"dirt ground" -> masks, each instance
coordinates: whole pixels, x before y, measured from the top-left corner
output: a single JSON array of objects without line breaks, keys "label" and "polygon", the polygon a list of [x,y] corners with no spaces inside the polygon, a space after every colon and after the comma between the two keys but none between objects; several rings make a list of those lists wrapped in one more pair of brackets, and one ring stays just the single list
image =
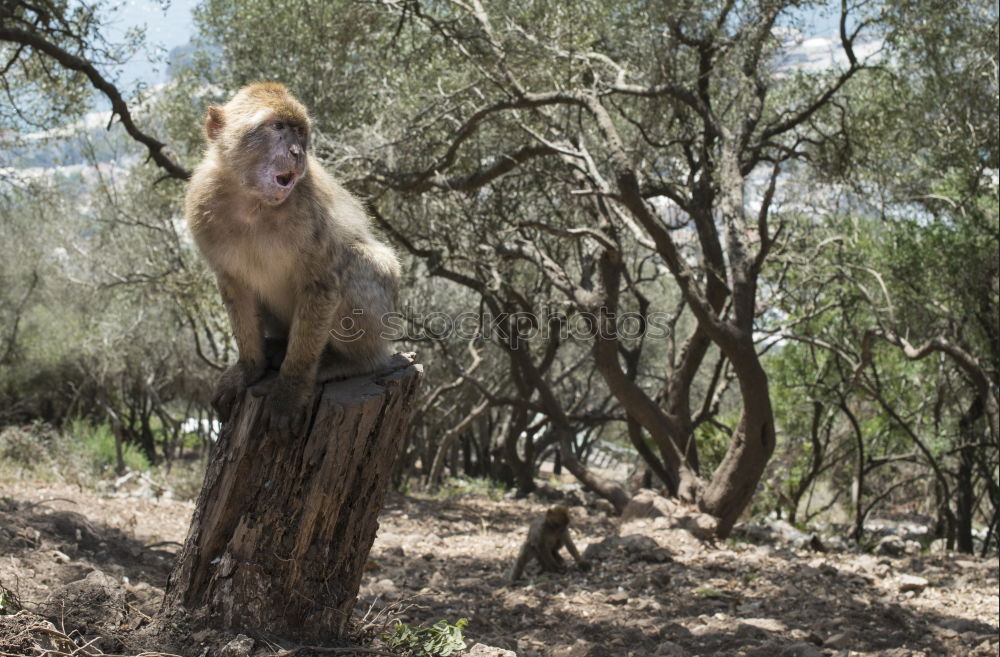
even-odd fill
[{"label": "dirt ground", "polygon": [[[519,657],[682,657],[687,656],[820,657],[888,657],[998,655],[998,561],[945,553],[889,557],[868,554],[802,551],[776,544],[756,545],[732,541],[714,546],[665,518],[631,520],[625,524],[585,505],[572,506],[577,544],[591,560],[591,570],[541,576],[532,571],[514,587],[505,578],[530,519],[547,507],[542,501],[469,498],[430,500],[391,495],[380,518],[381,526],[364,580],[357,615],[373,614],[388,605],[402,622],[429,625],[440,619],[469,618],[466,639],[515,651]],[[0,482],[0,585],[9,592],[6,614],[20,606],[55,620],[55,625],[69,617],[90,625],[79,633],[126,632],[142,627],[156,611],[173,556],[185,534],[193,503],[109,496],[62,484],[20,480]],[[97,569],[125,589],[116,618],[90,618],[58,606],[75,584]],[[0,616],[0,655],[35,654],[10,643],[22,617]],[[214,657],[216,648],[206,648],[182,657]]]}]

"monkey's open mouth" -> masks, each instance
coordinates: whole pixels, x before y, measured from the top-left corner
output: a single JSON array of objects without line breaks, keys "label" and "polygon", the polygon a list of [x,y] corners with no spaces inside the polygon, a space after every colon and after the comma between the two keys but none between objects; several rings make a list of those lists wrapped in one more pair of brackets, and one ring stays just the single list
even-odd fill
[{"label": "monkey's open mouth", "polygon": [[290,171],[285,173],[276,175],[275,180],[280,187],[286,188],[290,187],[295,180],[296,176],[295,172]]}]

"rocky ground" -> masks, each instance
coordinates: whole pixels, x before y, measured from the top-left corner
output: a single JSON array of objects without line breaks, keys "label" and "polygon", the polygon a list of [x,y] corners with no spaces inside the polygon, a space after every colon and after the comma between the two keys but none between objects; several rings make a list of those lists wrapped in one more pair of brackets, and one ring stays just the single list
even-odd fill
[{"label": "rocky ground", "polygon": [[[362,587],[357,616],[429,625],[440,619],[470,618],[466,638],[515,652],[520,657],[669,657],[723,655],[768,657],[871,656],[888,657],[998,655],[998,561],[946,553],[881,555],[815,549],[829,546],[746,532],[762,544],[737,540],[715,545],[705,539],[698,514],[674,505],[639,505],[626,521],[610,518],[575,494],[562,501],[572,508],[577,543],[592,564],[591,570],[541,576],[533,571],[514,587],[505,578],[530,519],[543,512],[549,501],[464,498],[429,500],[393,495],[388,501]],[[28,629],[40,625],[40,615],[52,621],[50,636],[106,637],[75,654],[110,654],[128,647],[130,633],[139,639],[157,608],[172,558],[183,538],[193,506],[190,502],[157,501],[144,495],[113,497],[66,485],[24,480],[0,482],[0,614],[0,655],[34,655]],[[187,637],[185,657],[214,657],[231,637]],[[241,654],[280,655],[279,645],[259,641]],[[95,591],[112,591],[113,604],[80,594]],[[72,655],[65,645],[47,654]]]}]

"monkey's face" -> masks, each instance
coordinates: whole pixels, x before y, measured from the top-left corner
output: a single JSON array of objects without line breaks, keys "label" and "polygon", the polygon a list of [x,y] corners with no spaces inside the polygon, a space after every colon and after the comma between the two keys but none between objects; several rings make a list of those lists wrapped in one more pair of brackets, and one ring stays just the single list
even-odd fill
[{"label": "monkey's face", "polygon": [[206,113],[205,131],[210,146],[225,163],[227,171],[236,173],[245,191],[267,205],[276,206],[285,202],[307,172],[307,150],[310,124],[306,110],[282,85],[275,83],[260,83],[243,88],[224,107],[210,106]]},{"label": "monkey's face", "polygon": [[248,132],[244,142],[248,152],[249,166],[243,169],[245,173],[244,182],[267,205],[278,206],[286,200],[306,173],[306,151],[308,136],[308,129],[304,122],[279,116],[271,116],[260,122],[255,128]]},{"label": "monkey's face", "polygon": [[545,524],[553,528],[564,528],[568,526],[569,522],[569,516],[568,509],[561,505],[556,505],[547,510],[545,517]]}]

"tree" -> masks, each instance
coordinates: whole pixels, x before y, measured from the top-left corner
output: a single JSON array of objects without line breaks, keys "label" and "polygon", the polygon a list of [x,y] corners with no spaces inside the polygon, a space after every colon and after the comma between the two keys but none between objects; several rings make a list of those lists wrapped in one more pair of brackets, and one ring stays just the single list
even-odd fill
[{"label": "tree", "polygon": [[[996,171],[1000,149],[995,102],[998,92],[994,41],[998,38],[996,10],[983,2],[954,11],[950,4],[930,3],[917,15],[899,8],[886,16],[886,65],[852,86],[838,120],[852,139],[817,153],[814,164],[834,181],[838,202],[829,204],[827,225],[804,232],[790,253],[789,274],[776,282],[786,299],[778,304],[790,319],[786,336],[826,350],[838,361],[840,384],[855,411],[868,405],[901,435],[894,454],[871,453],[881,432],[862,420],[853,429],[858,435],[858,487],[870,469],[907,460],[922,464],[933,481],[942,534],[962,551],[973,551],[972,520],[978,515],[994,537],[997,516],[998,384],[1000,373],[1000,250]],[[860,539],[864,510],[858,498],[855,533]]]},{"label": "tree", "polygon": [[[817,76],[780,71],[779,26],[796,8],[790,3],[700,5],[686,9],[582,3],[548,12],[538,3],[385,4],[404,25],[395,44],[399,65],[417,66],[418,53],[433,51],[437,85],[424,88],[419,106],[410,110],[405,89],[398,98],[398,131],[383,125],[385,147],[373,160],[372,193],[389,218],[383,223],[412,253],[428,260],[431,275],[464,281],[490,304],[496,261],[515,260],[548,280],[572,311],[593,318],[592,359],[606,386],[632,422],[649,435],[657,451],[644,454],[674,494],[696,500],[719,519],[718,534],[725,537],[751,497],[774,444],[773,416],[766,375],[754,342],[758,279],[781,227],[771,223],[778,178],[789,162],[802,158],[808,145],[832,139],[816,125],[851,78],[865,67],[852,48],[867,20],[854,20],[853,8],[843,4],[841,23],[845,61],[838,69]],[[741,412],[722,463],[705,483],[701,478],[693,430],[711,408],[720,375],[711,376],[704,402],[692,403],[695,380],[713,348],[719,354],[714,373],[729,367],[738,388]],[[630,355],[615,318],[634,307],[646,321],[655,307],[643,288],[649,267],[668,271],[680,295],[679,310],[668,309],[673,328],[684,328],[677,315],[691,316],[689,331],[656,357],[643,349]],[[571,430],[544,373],[523,345],[507,345],[510,359],[522,368],[568,455]],[[474,206],[469,242],[484,246],[470,253],[448,224],[451,240],[442,239],[429,215]],[[586,485],[614,500],[615,493],[567,459],[567,465]],[[533,310],[522,302],[490,310],[510,314]],[[517,286],[517,279],[500,278],[499,289]]]},{"label": "tree", "polygon": [[146,147],[150,159],[165,171],[167,177],[186,179],[190,173],[175,162],[165,150],[165,145],[144,132],[136,125],[126,102],[117,86],[101,72],[95,62],[113,66],[124,62],[137,51],[143,41],[141,33],[132,32],[122,44],[111,44],[103,36],[103,2],[72,5],[62,0],[49,0],[33,3],[14,0],[0,5],[0,44],[4,44],[2,68],[5,92],[11,109],[0,113],[0,120],[48,130],[69,113],[81,113],[87,104],[86,82],[110,100],[113,117],[117,115],[128,136]]}]

